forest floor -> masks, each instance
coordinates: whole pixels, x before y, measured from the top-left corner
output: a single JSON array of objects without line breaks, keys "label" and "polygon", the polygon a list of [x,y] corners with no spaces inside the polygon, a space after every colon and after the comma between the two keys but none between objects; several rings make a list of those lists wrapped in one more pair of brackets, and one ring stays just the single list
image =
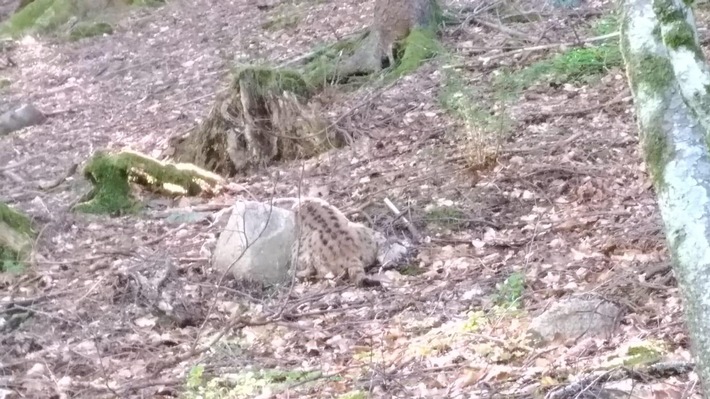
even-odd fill
[{"label": "forest floor", "polygon": [[[643,163],[623,68],[619,64],[584,82],[546,82],[530,85],[508,102],[495,102],[491,84],[504,66],[518,68],[551,57],[555,52],[532,52],[527,56],[501,55],[500,49],[570,42],[594,35],[592,26],[613,10],[610,1],[585,1],[583,9],[563,10],[534,2],[517,4],[520,9],[540,11],[545,18],[495,29],[470,22],[446,28],[441,39],[454,58],[429,62],[385,89],[328,90],[329,115],[357,139],[354,144],[307,161],[275,164],[260,174],[232,178],[229,190],[211,198],[158,199],[145,194],[149,210],[140,216],[109,217],[69,213],[69,208],[90,186],[78,172],[52,191],[40,190],[37,183],[58,179],[99,149],[129,148],[157,156],[166,148],[170,137],[192,128],[209,113],[216,92],[227,86],[233,64],[259,61],[280,62],[368,26],[372,11],[371,1],[293,1],[262,10],[249,0],[175,0],[162,7],[127,10],[112,35],[70,42],[44,37],[24,37],[4,54],[15,62],[0,71],[10,85],[0,89],[0,105],[29,101],[53,116],[45,123],[0,138],[0,166],[23,165],[0,174],[0,200],[30,215],[40,228],[35,265],[22,274],[0,273],[0,397],[238,397],[282,398],[393,397],[402,398],[536,397],[578,378],[591,384],[568,398],[592,394],[595,372],[610,370],[607,360],[624,357],[623,348],[638,342],[658,343],[663,361],[691,362],[679,293],[671,271],[659,214]],[[330,186],[331,202],[357,220],[390,235],[406,236],[409,230],[384,206],[385,197],[397,205],[424,237],[409,269],[385,273],[392,282],[380,289],[304,282],[286,292],[264,293],[219,280],[220,273],[209,268],[209,258],[225,215],[219,212],[239,200],[294,195],[297,183]],[[523,338],[532,319],[563,296],[583,293],[597,295],[619,304],[625,314],[610,336],[567,339],[536,347]],[[640,397],[699,397],[696,375],[692,372],[667,378],[619,378],[613,387]],[[485,134],[501,134],[495,165],[477,170],[470,166],[473,148]],[[189,316],[181,326],[161,316],[150,295],[181,299]],[[506,114],[510,118],[498,132],[475,125],[479,99],[489,118]],[[167,279],[160,293],[142,292],[140,280]],[[226,334],[206,352],[190,354],[195,344],[206,344],[226,328]],[[452,112],[450,99],[471,98],[468,110]],[[230,324],[233,311],[250,321]],[[477,17],[496,20],[491,10]],[[170,279],[159,274],[172,269]]]}]

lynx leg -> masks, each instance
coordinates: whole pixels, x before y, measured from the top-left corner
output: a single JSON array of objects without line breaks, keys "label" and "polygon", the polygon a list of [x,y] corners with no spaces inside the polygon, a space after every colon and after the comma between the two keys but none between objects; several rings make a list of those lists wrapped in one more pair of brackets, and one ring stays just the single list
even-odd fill
[{"label": "lynx leg", "polygon": [[345,265],[345,269],[347,273],[349,280],[356,284],[356,285],[360,285],[365,278],[365,273],[364,268],[362,262],[356,259],[349,259]]}]

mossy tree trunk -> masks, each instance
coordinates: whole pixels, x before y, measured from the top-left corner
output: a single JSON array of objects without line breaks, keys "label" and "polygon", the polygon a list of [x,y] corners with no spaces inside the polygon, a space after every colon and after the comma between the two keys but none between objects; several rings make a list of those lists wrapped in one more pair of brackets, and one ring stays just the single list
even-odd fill
[{"label": "mossy tree trunk", "polygon": [[710,298],[707,291],[710,284],[710,149],[708,145],[709,129],[707,103],[710,71],[700,49],[692,12],[683,0],[626,0],[623,5],[622,48],[629,82],[633,93],[643,153],[652,178],[673,262],[673,268],[684,298],[684,305],[698,371],[706,393],[710,391]]}]

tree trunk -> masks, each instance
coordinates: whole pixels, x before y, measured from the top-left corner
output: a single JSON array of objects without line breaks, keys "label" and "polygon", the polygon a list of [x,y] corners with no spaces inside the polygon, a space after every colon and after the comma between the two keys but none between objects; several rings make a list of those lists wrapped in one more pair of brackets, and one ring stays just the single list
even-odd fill
[{"label": "tree trunk", "polygon": [[[710,286],[710,160],[705,122],[707,111],[699,108],[708,94],[708,69],[701,55],[691,11],[681,1],[665,0],[626,0],[623,7],[622,48],[629,82],[633,93],[643,153],[651,174],[673,262],[674,271],[683,294],[688,325],[697,363],[697,370],[706,392],[710,392],[710,299],[707,293]],[[700,124],[694,112],[697,108],[700,119]]]},{"label": "tree trunk", "polygon": [[377,49],[380,59],[387,58],[390,65],[394,65],[399,44],[408,36],[415,27],[420,27],[424,28],[429,27],[434,19],[433,13],[436,5],[434,0],[375,0],[374,11],[374,21],[371,29],[377,38]]}]

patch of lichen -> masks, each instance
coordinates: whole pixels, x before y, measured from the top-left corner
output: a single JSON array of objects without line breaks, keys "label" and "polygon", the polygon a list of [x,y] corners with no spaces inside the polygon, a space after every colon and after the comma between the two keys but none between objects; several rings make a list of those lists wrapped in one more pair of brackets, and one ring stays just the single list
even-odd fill
[{"label": "patch of lichen", "polygon": [[111,25],[105,22],[80,22],[70,29],[69,36],[70,40],[75,41],[85,38],[90,37],[113,33],[113,29]]},{"label": "patch of lichen", "polygon": [[196,167],[190,164],[175,164],[162,162],[140,153],[132,151],[125,151],[115,154],[97,153],[88,163],[84,169],[84,175],[94,186],[88,201],[78,204],[74,209],[83,213],[118,214],[132,213],[138,210],[138,202],[132,197],[130,183],[136,183],[158,193],[171,195],[175,194],[196,195],[202,192],[204,186],[212,186],[222,181],[221,177]]}]

